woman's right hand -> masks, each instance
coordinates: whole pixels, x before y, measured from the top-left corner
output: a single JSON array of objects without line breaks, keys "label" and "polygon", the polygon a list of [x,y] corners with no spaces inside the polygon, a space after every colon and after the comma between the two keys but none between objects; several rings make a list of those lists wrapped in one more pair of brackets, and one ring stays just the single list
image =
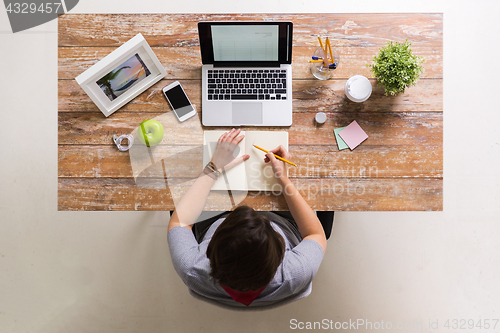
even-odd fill
[{"label": "woman's right hand", "polygon": [[291,156],[287,150],[281,145],[267,153],[264,162],[266,163],[270,162],[272,166],[275,176],[279,180],[283,180],[288,179],[287,172],[287,163],[284,162],[276,158],[274,155],[275,154],[287,160],[291,160]]}]

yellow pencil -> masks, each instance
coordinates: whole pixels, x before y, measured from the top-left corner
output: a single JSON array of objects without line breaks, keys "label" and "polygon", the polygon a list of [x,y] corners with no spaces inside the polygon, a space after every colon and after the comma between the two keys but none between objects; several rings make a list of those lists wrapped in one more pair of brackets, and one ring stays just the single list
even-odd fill
[{"label": "yellow pencil", "polygon": [[322,52],[320,52],[321,56],[325,59],[322,60],[324,64],[324,67],[328,67],[330,64],[330,62],[327,55],[327,51],[321,39],[321,37],[318,37],[318,38]]},{"label": "yellow pencil", "polygon": [[[294,166],[296,166],[296,164],[289,161],[275,154],[273,154],[276,158],[290,164]],[[270,152],[254,144],[253,146],[258,149],[266,153],[268,153]]]},{"label": "yellow pencil", "polygon": [[332,63],[335,63],[334,57],[332,51],[330,42],[328,36],[326,39],[326,43],[329,49],[330,54]]},{"label": "yellow pencil", "polygon": [[321,39],[322,38],[318,36],[318,38],[320,45],[323,50],[326,56],[326,49],[324,47],[323,43]]}]

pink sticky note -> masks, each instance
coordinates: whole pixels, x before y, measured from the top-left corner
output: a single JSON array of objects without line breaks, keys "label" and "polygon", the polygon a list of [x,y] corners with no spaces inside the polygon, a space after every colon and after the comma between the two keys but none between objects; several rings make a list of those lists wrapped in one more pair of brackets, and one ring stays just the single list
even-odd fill
[{"label": "pink sticky note", "polygon": [[362,129],[355,120],[352,123],[347,126],[341,131],[340,130],[339,134],[341,137],[349,147],[352,150],[358,146],[363,141],[368,138],[368,136]]}]

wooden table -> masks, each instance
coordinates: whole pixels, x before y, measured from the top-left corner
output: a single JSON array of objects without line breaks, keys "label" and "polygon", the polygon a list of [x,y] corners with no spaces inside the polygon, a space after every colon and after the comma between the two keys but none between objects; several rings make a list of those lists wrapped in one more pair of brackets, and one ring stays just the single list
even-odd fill
[{"label": "wooden table", "polygon": [[[293,66],[293,125],[288,128],[290,151],[300,168],[290,168],[289,175],[313,209],[352,211],[404,210],[443,210],[443,14],[305,14],[211,15],[203,14],[77,15],[67,14],[59,18],[58,64],[59,68],[58,157],[58,210],[170,210],[174,208],[170,189],[149,189],[137,186],[133,178],[128,153],[120,153],[111,140],[112,135],[130,133],[142,121],[171,111],[160,89],[174,80],[179,80],[197,109],[201,113],[201,63],[196,22],[204,20],[289,20],[294,23]],[[165,78],[106,119],[76,82],[74,78],[138,33],[142,33],[167,71]],[[372,77],[367,65],[388,40],[400,41],[411,40],[414,54],[425,57],[424,72],[416,85],[397,97],[385,96],[383,90],[372,78],[373,94],[367,102],[357,104],[345,99],[344,84],[349,77],[357,74]],[[310,75],[307,62],[316,46],[318,35],[330,36],[333,46],[342,56],[333,80],[319,81]],[[353,120],[357,121],[370,137],[353,151],[338,150],[332,129],[348,125]],[[287,210],[283,197],[251,192],[242,202],[261,210]],[[317,111],[326,112],[328,119],[323,126],[315,126],[313,120]]]}]

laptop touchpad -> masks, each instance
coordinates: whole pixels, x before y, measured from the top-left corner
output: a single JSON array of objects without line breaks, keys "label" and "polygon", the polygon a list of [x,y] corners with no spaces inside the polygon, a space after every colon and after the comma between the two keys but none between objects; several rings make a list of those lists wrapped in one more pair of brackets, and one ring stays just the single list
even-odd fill
[{"label": "laptop touchpad", "polygon": [[263,120],[262,107],[262,103],[256,102],[247,103],[243,102],[236,103],[232,103],[232,120],[233,124],[243,125],[262,124]]}]

